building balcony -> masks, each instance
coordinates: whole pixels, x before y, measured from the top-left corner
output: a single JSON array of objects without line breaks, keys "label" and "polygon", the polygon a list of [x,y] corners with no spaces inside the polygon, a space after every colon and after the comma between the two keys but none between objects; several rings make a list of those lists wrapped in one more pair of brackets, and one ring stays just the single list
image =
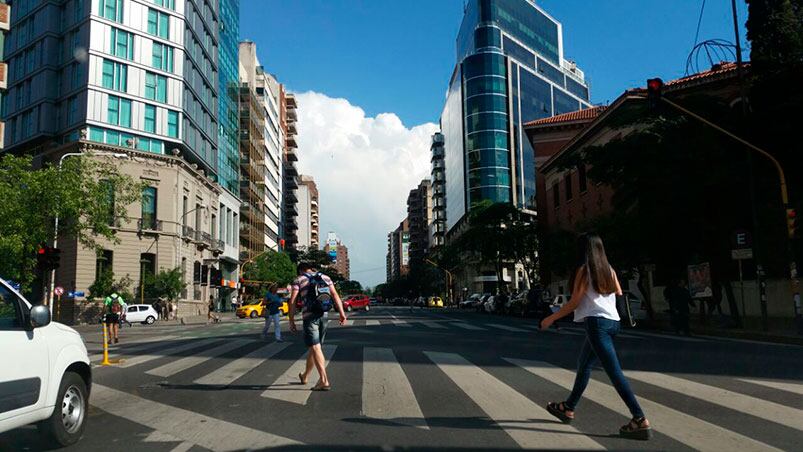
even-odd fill
[{"label": "building balcony", "polygon": [[293,122],[288,122],[288,125],[287,130],[289,134],[296,134],[298,133],[295,121],[291,121]]},{"label": "building balcony", "polygon": [[139,233],[146,233],[163,232],[163,221],[154,219],[137,219],[137,229]]},{"label": "building balcony", "polygon": [[182,226],[182,235],[184,239],[184,240],[189,241],[193,240],[195,236],[195,229],[187,225],[183,225],[185,226]]},{"label": "building balcony", "polygon": [[297,101],[294,95],[295,94],[286,94],[285,98],[286,104],[289,108],[293,108],[293,109],[297,108]]},{"label": "building balcony", "polygon": [[288,133],[287,137],[286,138],[286,144],[288,148],[296,148],[298,147],[296,139],[296,135],[292,133]]},{"label": "building balcony", "polygon": [[0,30],[10,31],[11,11],[11,6],[6,3],[0,3]]},{"label": "building balcony", "polygon": [[290,146],[287,150],[286,157],[287,155],[287,160],[291,162],[296,162],[299,160],[296,152],[297,148],[291,147]]},{"label": "building balcony", "polygon": [[295,108],[288,108],[286,112],[287,112],[287,116],[288,120],[297,121],[298,117],[297,118],[297,113]]},{"label": "building balcony", "polygon": [[432,135],[432,145],[435,146],[440,146],[444,144],[445,142],[445,138],[443,134],[441,133],[436,133]]}]

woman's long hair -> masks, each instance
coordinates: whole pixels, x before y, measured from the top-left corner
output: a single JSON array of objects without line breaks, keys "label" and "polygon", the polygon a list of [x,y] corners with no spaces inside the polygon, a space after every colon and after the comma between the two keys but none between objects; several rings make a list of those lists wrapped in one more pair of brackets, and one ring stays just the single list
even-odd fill
[{"label": "woman's long hair", "polygon": [[[616,291],[616,286],[611,267],[607,258],[602,240],[597,234],[582,234],[578,239],[577,244],[577,263],[576,268],[579,269],[582,277],[589,275],[593,289],[598,293],[602,295],[608,295]],[[574,289],[575,277],[578,271],[575,270],[570,281],[570,287]]]}]

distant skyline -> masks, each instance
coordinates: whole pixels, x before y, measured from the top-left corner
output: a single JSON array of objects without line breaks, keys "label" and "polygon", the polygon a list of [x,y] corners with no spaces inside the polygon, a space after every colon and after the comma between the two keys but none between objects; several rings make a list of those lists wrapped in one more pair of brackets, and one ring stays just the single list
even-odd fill
[{"label": "distant skyline", "polygon": [[[255,41],[261,64],[299,97],[299,165],[302,172],[314,176],[320,191],[321,231],[335,231],[349,249],[353,278],[371,286],[384,281],[387,235],[406,215],[407,192],[429,175],[429,136],[437,130],[447,85],[455,64],[455,41],[463,13],[463,0],[241,0],[240,38]],[[655,0],[540,0],[535,2],[563,25],[564,58],[575,61],[588,79],[594,104],[608,104],[629,88],[645,85],[647,78],[658,76],[668,80],[684,76],[687,58],[693,46],[702,0],[677,0],[670,2]],[[698,41],[715,38],[734,41],[729,0],[707,0]],[[750,59],[744,28],[748,10],[743,0],[738,2],[741,41],[746,46],[745,59]]]}]

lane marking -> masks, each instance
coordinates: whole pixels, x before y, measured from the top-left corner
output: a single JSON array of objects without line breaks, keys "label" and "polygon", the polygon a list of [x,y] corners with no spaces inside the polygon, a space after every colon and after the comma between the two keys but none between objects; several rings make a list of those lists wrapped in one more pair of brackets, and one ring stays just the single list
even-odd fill
[{"label": "lane marking", "polygon": [[[771,446],[701,419],[644,398],[638,397],[639,403],[645,411],[656,431],[666,435],[696,450],[778,450]],[[541,378],[571,391],[575,376],[574,372],[554,366],[545,362],[503,358],[507,361]],[[583,396],[596,403],[614,412],[621,412],[626,409],[614,388],[610,385],[591,379]]]},{"label": "lane marking", "polygon": [[366,326],[379,326],[381,325],[379,321],[377,320],[366,320]]},{"label": "lane marking", "polygon": [[234,360],[206,375],[195,380],[194,383],[198,384],[213,385],[229,385],[256,368],[264,362],[291,345],[287,342],[281,343],[275,342],[268,345],[263,346],[248,354],[240,358]]},{"label": "lane marking", "polygon": [[487,331],[487,329],[471,324],[460,322],[452,322],[451,325],[468,330],[483,331]]},{"label": "lane marking", "polygon": [[448,329],[445,326],[435,321],[419,321],[419,323],[429,328],[436,329]]},{"label": "lane marking", "polygon": [[569,425],[555,422],[554,417],[543,408],[493,376],[456,354],[424,351],[426,355],[501,428],[522,448],[543,448],[546,444],[549,448],[576,450],[580,449],[605,450],[603,446]]},{"label": "lane marking", "polygon": [[409,381],[391,348],[383,348],[365,347],[363,358],[362,414],[371,418],[388,420],[401,424],[424,429],[429,429]]},{"label": "lane marking", "polygon": [[699,399],[705,402],[718,405],[772,422],[798,430],[803,432],[803,410],[782,405],[777,403],[738,393],[728,390],[661,373],[641,371],[631,371],[626,374],[630,378],[663,388],[668,390]]},{"label": "lane marking", "polygon": [[499,324],[486,324],[486,327],[487,326],[513,332],[524,332],[529,333],[530,331],[520,328]]},{"label": "lane marking", "polygon": [[[299,381],[298,374],[304,372],[306,365],[306,353],[301,357],[261,394],[262,397],[285,401],[302,405],[306,404],[312,392],[310,390],[317,382],[317,372],[314,368],[310,375],[307,385],[301,385]],[[330,364],[332,356],[338,346],[325,344],[323,347],[326,368]]]},{"label": "lane marking", "polygon": [[252,450],[273,447],[300,445],[297,441],[277,435],[261,431],[146,399],[97,384],[93,384],[90,404],[111,414],[156,430],[169,431],[171,435],[193,444],[215,451],[242,450]]}]

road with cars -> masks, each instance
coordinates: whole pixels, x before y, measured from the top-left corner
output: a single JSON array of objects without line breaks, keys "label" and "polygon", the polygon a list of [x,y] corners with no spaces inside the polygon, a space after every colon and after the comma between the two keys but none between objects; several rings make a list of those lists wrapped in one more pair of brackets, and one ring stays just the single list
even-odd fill
[{"label": "road with cars", "polygon": [[[166,451],[255,450],[274,447],[283,450],[500,450],[528,448],[645,450],[799,450],[803,428],[803,347],[701,337],[677,337],[624,329],[616,344],[625,371],[656,431],[650,444],[617,437],[618,428],[629,420],[625,408],[602,370],[595,371],[574,423],[564,426],[545,411],[546,403],[565,399],[573,382],[574,364],[584,338],[581,329],[570,325],[558,331],[539,332],[534,320],[489,315],[461,310],[374,306],[368,311],[354,311],[344,327],[331,320],[325,348],[332,392],[313,392],[297,382],[305,351],[300,336],[288,333],[286,319],[282,321],[286,342],[260,341],[261,319],[224,318],[220,324],[187,326],[167,325],[136,325],[122,330],[120,344],[112,348],[113,366],[99,367],[101,340],[96,329],[81,330],[93,363],[93,385],[85,434],[81,441],[65,451]],[[47,448],[32,426],[0,434],[0,451],[42,450]]]}]

